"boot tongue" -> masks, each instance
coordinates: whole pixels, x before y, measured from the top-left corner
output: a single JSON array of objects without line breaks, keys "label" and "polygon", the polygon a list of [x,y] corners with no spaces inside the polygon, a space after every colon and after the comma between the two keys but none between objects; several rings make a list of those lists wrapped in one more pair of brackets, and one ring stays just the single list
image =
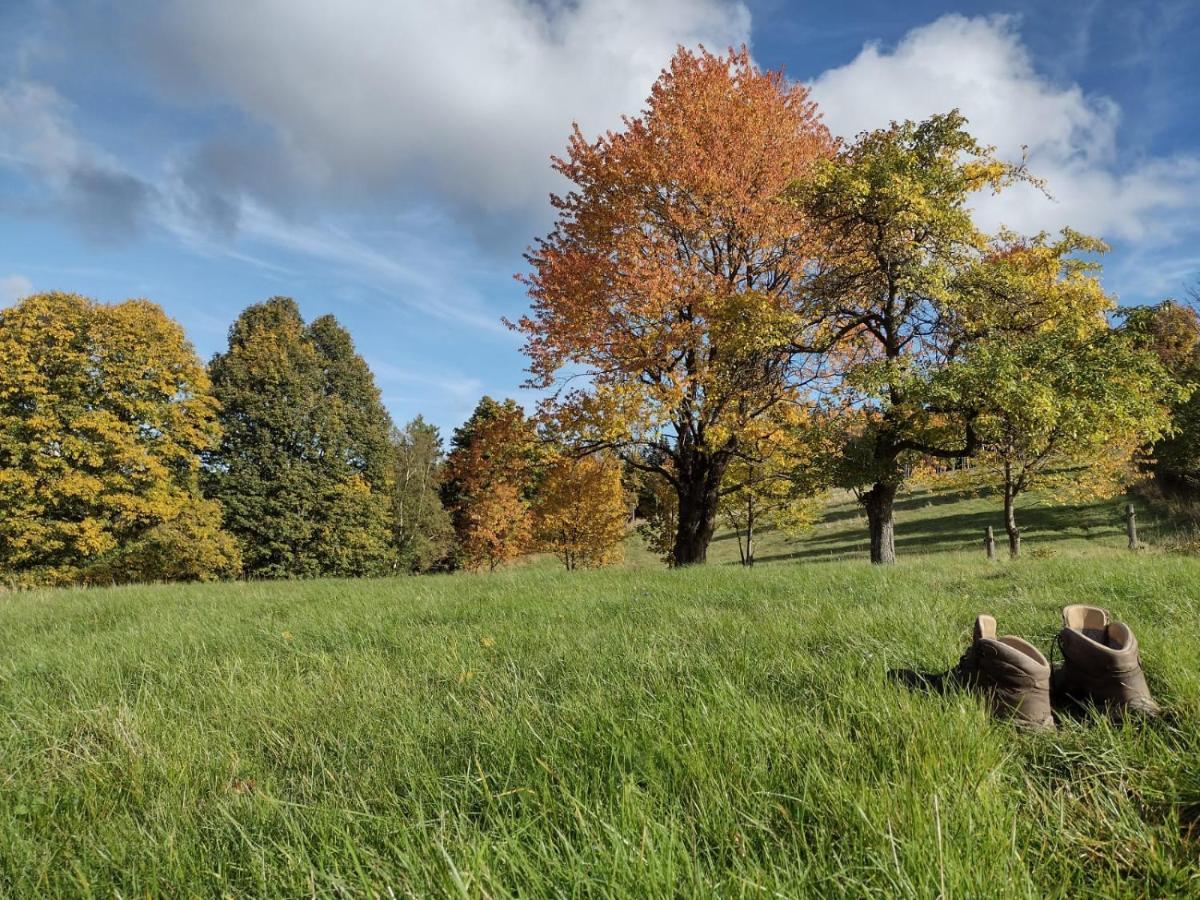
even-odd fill
[{"label": "boot tongue", "polygon": [[997,624],[995,618],[987,614],[979,614],[975,622],[973,640],[978,641],[984,639],[994,639],[996,635]]}]

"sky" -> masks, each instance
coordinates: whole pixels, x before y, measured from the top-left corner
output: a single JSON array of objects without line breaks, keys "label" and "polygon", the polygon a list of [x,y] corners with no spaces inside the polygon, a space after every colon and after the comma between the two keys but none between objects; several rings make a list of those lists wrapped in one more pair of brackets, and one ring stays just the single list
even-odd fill
[{"label": "sky", "polygon": [[1031,233],[1071,226],[1110,242],[1102,280],[1124,305],[1180,296],[1200,278],[1200,8],[1199,0],[975,3],[734,0],[0,0],[0,307],[34,291],[65,290],[108,301],[147,296],[180,322],[204,359],[223,348],[230,323],[245,306],[279,294],[294,297],[309,319],[331,311],[350,331],[397,423],[421,413],[447,431],[463,421],[484,392],[531,402],[518,338],[500,323],[523,313],[529,302],[513,276],[526,270],[522,253],[553,224],[549,195],[566,187],[548,164],[564,147],[573,121],[594,136],[641,110],[650,86],[677,46],[749,47],[757,64],[809,85],[832,132],[842,136],[959,107],[976,136],[1046,181],[1049,196],[1025,187],[975,201],[979,223]]}]

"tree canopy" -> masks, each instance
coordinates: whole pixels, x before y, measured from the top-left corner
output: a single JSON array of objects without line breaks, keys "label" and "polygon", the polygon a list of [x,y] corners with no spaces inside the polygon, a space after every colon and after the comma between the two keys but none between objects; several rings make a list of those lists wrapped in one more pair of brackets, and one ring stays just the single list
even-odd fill
[{"label": "tree canopy", "polygon": [[208,457],[207,490],[223,506],[227,529],[237,537],[243,549],[245,574],[255,577],[298,577],[376,574],[390,569],[390,479],[392,475],[391,424],[366,363],[356,354],[350,337],[331,315],[306,325],[294,300],[278,297],[247,308],[230,328],[228,350],[213,358],[210,368],[225,435]]},{"label": "tree canopy", "polygon": [[1102,252],[1104,244],[1068,230],[1059,239],[1001,237],[969,276],[964,291],[982,293],[986,315],[1003,319],[1004,328],[989,329],[969,346],[953,375],[956,402],[975,411],[973,426],[979,448],[979,471],[992,473],[1003,494],[1005,527],[1012,557],[1019,555],[1021,535],[1015,509],[1017,497],[1038,486],[1045,493],[1080,499],[1112,495],[1132,479],[1139,450],[1163,436],[1170,427],[1169,404],[1178,392],[1154,354],[1140,347],[1134,335],[1111,328],[1107,316],[1117,308],[1095,277],[1100,265],[1082,254]]},{"label": "tree canopy", "polygon": [[887,563],[895,560],[893,502],[910,466],[923,457],[950,459],[974,454],[978,447],[974,408],[957,402],[944,390],[950,371],[973,340],[1010,328],[999,308],[1000,294],[968,289],[978,260],[988,247],[988,237],[973,223],[967,201],[981,189],[999,190],[1026,175],[1021,167],[997,160],[966,131],[964,117],[954,112],[918,123],[906,122],[864,134],[837,155],[818,162],[811,176],[796,183],[793,196],[819,236],[814,272],[807,287],[841,350],[834,389],[850,414],[838,480],[858,492],[869,520],[872,562]]},{"label": "tree canopy", "polygon": [[441,502],[440,493],[443,465],[442,441],[437,427],[418,416],[402,428],[393,431],[392,438],[394,463],[392,505],[392,523],[397,569],[410,572],[423,572],[447,563],[453,553],[453,529],[449,514]]},{"label": "tree canopy", "polygon": [[533,534],[531,507],[540,467],[545,454],[539,444],[534,424],[527,418],[522,408],[510,399],[500,403],[485,395],[465,423],[454,431],[446,463],[442,492],[443,501],[450,510],[457,537],[460,562],[469,569],[494,568],[531,549]]},{"label": "tree canopy", "polygon": [[[616,450],[629,464],[655,473],[675,490],[678,513],[672,553],[676,565],[703,562],[713,530],[724,475],[747,424],[767,413],[809,375],[807,355],[798,357],[793,348],[809,323],[797,286],[811,260],[805,210],[782,200],[791,186],[835,147],[804,87],[753,65],[746,50],[722,56],[680,49],[653,88],[643,115],[625,120],[623,129],[590,142],[576,126],[565,157],[553,165],[574,187],[552,201],[559,214],[556,226],[527,256],[532,269],[526,280],[534,310],[519,322],[535,385],[560,387],[554,407],[558,427],[585,448]],[[585,377],[587,386],[571,387],[571,379]]]},{"label": "tree canopy", "polygon": [[32,296],[0,313],[0,487],[0,574],[19,583],[104,583],[166,579],[206,579],[235,573],[240,563],[236,545],[221,530],[220,506],[199,496],[200,454],[214,444],[220,433],[208,376],[180,327],[148,300],[132,300],[109,306],[73,294],[51,293]]}]

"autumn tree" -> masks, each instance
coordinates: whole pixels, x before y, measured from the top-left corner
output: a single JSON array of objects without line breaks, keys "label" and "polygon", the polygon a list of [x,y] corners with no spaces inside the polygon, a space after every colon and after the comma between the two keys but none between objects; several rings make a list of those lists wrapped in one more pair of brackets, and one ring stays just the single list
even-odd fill
[{"label": "autumn tree", "polygon": [[825,486],[822,460],[827,457],[829,435],[822,422],[810,415],[806,405],[788,404],[779,406],[772,416],[759,419],[746,429],[727,474],[727,483],[720,500],[721,517],[736,536],[741,563],[746,566],[754,566],[759,531],[767,526],[789,534],[799,534],[815,520],[820,511],[820,500]]},{"label": "autumn tree", "polygon": [[1194,305],[1169,300],[1152,307],[1142,307],[1125,311],[1126,329],[1141,347],[1154,354],[1179,390],[1171,405],[1171,430],[1147,449],[1147,464],[1158,482],[1165,490],[1200,497],[1200,392],[1194,389],[1200,385],[1200,318]]},{"label": "autumn tree", "polygon": [[255,577],[298,577],[375,574],[389,569],[391,448],[389,438],[391,424],[367,365],[356,353],[350,337],[331,315],[306,325],[292,299],[278,297],[247,308],[230,328],[228,351],[213,358],[210,368],[225,436],[208,459],[207,491],[224,507],[226,525],[242,545],[246,574]]},{"label": "autumn tree", "polygon": [[965,131],[965,119],[955,112],[916,124],[908,122],[864,134],[835,157],[819,161],[809,177],[797,182],[793,198],[821,237],[813,257],[818,261],[807,284],[834,334],[843,336],[837,390],[842,403],[857,414],[838,477],[844,486],[855,489],[869,519],[871,562],[888,564],[895,560],[893,505],[908,470],[921,457],[952,459],[974,454],[979,446],[974,409],[950,401],[940,384],[974,338],[1006,329],[1002,319],[981,317],[990,302],[961,292],[959,282],[987,249],[989,239],[973,224],[967,201],[979,189],[999,190],[1024,174],[1022,168],[997,161]]},{"label": "autumn tree", "polygon": [[460,561],[468,568],[477,569],[485,566],[492,570],[529,550],[532,542],[531,504],[543,452],[533,424],[513,400],[498,402],[485,395],[465,423],[455,430],[446,462],[442,492],[443,502],[450,511],[457,539]]},{"label": "autumn tree", "polygon": [[221,508],[201,497],[198,484],[201,456],[219,437],[215,402],[206,372],[179,326],[148,300],[132,300],[109,306],[73,294],[51,293],[29,297],[0,313],[0,482],[0,576],[20,583],[50,584],[209,579],[237,573],[240,562],[235,542],[221,530]]},{"label": "autumn tree", "polygon": [[392,524],[397,568],[412,573],[428,571],[446,560],[453,551],[453,529],[449,513],[442,504],[440,494],[443,460],[442,441],[437,427],[418,416],[401,428],[392,432],[393,460]]},{"label": "autumn tree", "polygon": [[569,570],[600,567],[620,561],[629,519],[628,505],[622,482],[622,465],[610,455],[594,454],[578,457],[570,453],[563,453],[550,462],[540,483],[533,511],[534,532],[538,548],[555,554]]},{"label": "autumn tree", "polygon": [[811,321],[798,289],[811,259],[805,211],[783,199],[791,184],[834,148],[805,87],[754,67],[746,49],[723,56],[680,49],[654,86],[643,115],[625,120],[623,129],[590,142],[576,126],[565,159],[554,159],[554,168],[572,183],[572,190],[551,200],[559,215],[554,230],[527,254],[532,270],[524,279],[532,300],[532,313],[520,321],[535,387],[555,387],[553,417],[571,444],[615,451],[630,465],[655,473],[674,491],[676,511],[671,556],[677,566],[705,561],[726,473],[747,424],[766,414],[812,373],[812,357],[797,350],[811,340]]},{"label": "autumn tree", "polygon": [[1021,532],[1016,519],[1016,499],[1035,487],[1056,496],[1080,499],[1114,495],[1134,476],[1137,451],[1162,436],[1169,427],[1169,403],[1176,392],[1157,358],[1139,347],[1132,335],[1110,328],[1108,318],[1116,306],[1095,277],[1100,265],[1079,254],[1104,251],[1102,243],[1067,230],[1061,238],[1001,239],[959,286],[959,290],[987,305],[990,316],[1004,316],[1005,331],[973,342],[954,374],[956,402],[977,411],[973,426],[979,444],[979,471],[994,473],[1003,497],[1004,523],[1012,558],[1020,554]]}]

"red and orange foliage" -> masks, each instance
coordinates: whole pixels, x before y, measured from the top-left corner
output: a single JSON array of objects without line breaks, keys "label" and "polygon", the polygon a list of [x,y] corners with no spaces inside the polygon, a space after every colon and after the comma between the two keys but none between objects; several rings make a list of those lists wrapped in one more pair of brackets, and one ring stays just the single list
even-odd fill
[{"label": "red and orange foliage", "polygon": [[539,453],[537,437],[532,424],[518,405],[511,400],[498,403],[490,397],[484,397],[466,423],[455,431],[444,471],[443,498],[451,513],[458,541],[460,562],[468,568],[495,568],[529,550],[532,542],[532,523],[530,505]]},{"label": "red and orange foliage", "polygon": [[532,272],[523,278],[533,302],[532,312],[515,326],[524,334],[535,386],[551,387],[562,369],[590,376],[591,389],[566,391],[556,397],[557,420],[565,435],[593,448],[612,448],[632,464],[663,477],[678,495],[679,513],[673,553],[677,565],[703,561],[714,524],[721,481],[747,424],[767,413],[802,380],[794,351],[811,322],[801,292],[795,290],[809,261],[806,221],[800,207],[783,199],[790,185],[836,147],[804,87],[753,66],[746,49],[723,56],[680,49],[654,86],[643,115],[625,120],[623,129],[590,142],[576,126],[566,156],[553,164],[574,186],[565,196],[552,198],[559,215],[555,229],[528,254]]}]

